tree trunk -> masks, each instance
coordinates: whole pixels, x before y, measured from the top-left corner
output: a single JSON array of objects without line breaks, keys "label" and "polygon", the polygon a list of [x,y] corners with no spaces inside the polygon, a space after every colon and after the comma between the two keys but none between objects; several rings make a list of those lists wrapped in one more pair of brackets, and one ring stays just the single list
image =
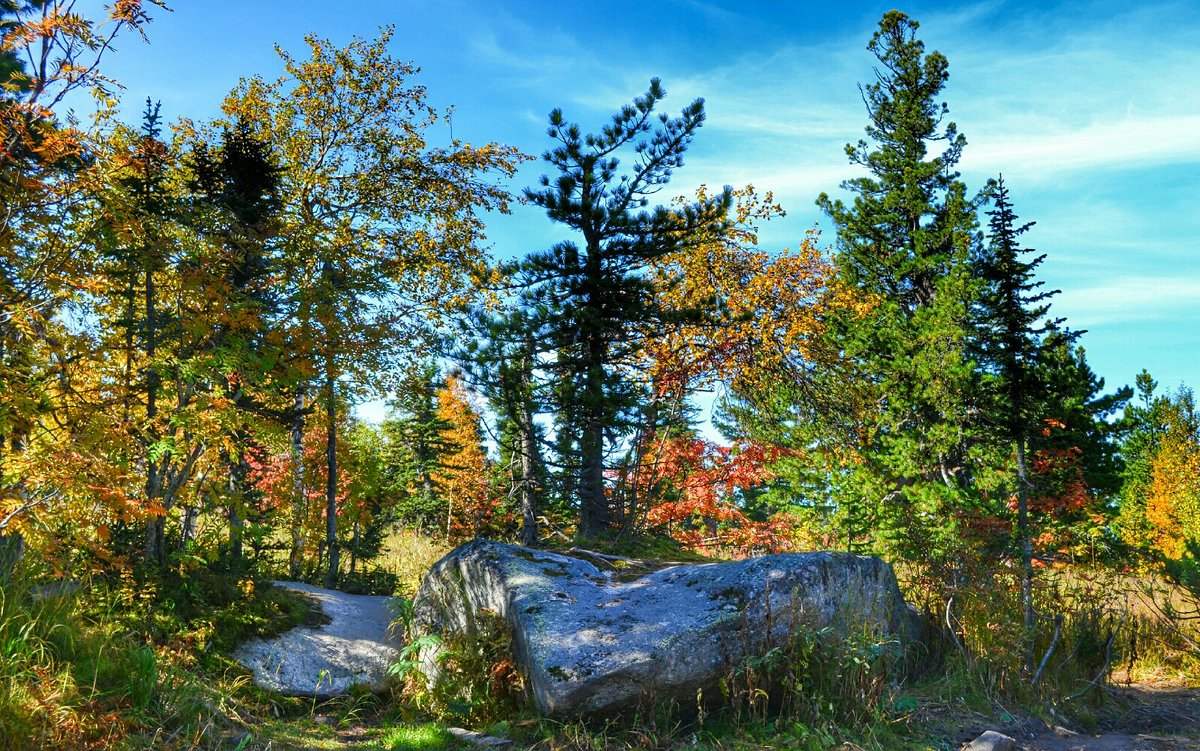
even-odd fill
[{"label": "tree trunk", "polygon": [[199,508],[195,506],[190,505],[183,507],[183,515],[180,538],[178,548],[179,552],[185,552],[189,544],[194,537],[199,514]]},{"label": "tree trunk", "polygon": [[1025,452],[1025,439],[1022,435],[1017,441],[1017,459],[1018,535],[1021,547],[1021,596],[1026,643],[1025,667],[1028,674],[1032,674],[1034,658],[1034,635],[1035,617],[1032,584],[1033,580],[1032,545],[1028,520],[1028,483]]},{"label": "tree trunk", "polygon": [[[147,475],[145,488],[146,504],[151,508],[161,505],[162,489],[162,478],[159,463],[163,457],[155,458],[151,451],[160,438],[155,423],[158,411],[157,398],[160,380],[155,361],[156,353],[156,294],[152,268],[147,268],[145,278],[145,304],[146,354],[147,358],[146,397],[146,465]],[[165,512],[154,513],[147,523],[145,558],[147,562],[162,562],[164,553]]]},{"label": "tree trunk", "polygon": [[239,430],[234,439],[239,445],[227,458],[227,469],[229,473],[228,486],[228,508],[230,561],[235,571],[240,569],[243,557],[244,506],[246,469],[244,451],[240,445],[244,437]]},{"label": "tree trunk", "polygon": [[16,567],[24,556],[26,546],[24,538],[19,532],[7,532],[0,535],[0,585],[9,583]]},{"label": "tree trunk", "polygon": [[613,522],[609,500],[605,492],[604,481],[605,375],[604,370],[605,348],[601,332],[589,332],[585,344],[586,367],[582,397],[583,425],[579,440],[580,462],[580,536],[586,539],[603,535],[611,529]]},{"label": "tree trunk", "polygon": [[536,546],[538,541],[536,514],[537,509],[536,492],[536,438],[533,433],[532,416],[526,412],[527,406],[522,411],[519,433],[521,478],[521,498],[522,530],[521,534],[522,544],[529,547]]},{"label": "tree trunk", "polygon": [[289,577],[294,580],[299,578],[301,569],[305,532],[304,523],[307,517],[307,498],[304,485],[304,461],[303,450],[305,399],[303,385],[297,386],[290,429],[294,505],[292,510],[291,529],[291,544],[289,554]]},{"label": "tree trunk", "polygon": [[336,380],[333,373],[332,362],[327,358],[326,367],[327,467],[326,498],[326,544],[328,551],[328,567],[325,579],[325,587],[332,588],[336,585],[339,566],[339,552],[337,538],[337,459],[336,455],[337,439],[336,395]]}]

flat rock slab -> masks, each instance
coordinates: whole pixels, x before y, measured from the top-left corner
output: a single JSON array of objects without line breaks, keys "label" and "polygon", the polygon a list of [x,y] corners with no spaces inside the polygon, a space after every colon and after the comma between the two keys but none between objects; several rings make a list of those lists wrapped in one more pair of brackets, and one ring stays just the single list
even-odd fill
[{"label": "flat rock slab", "polygon": [[[708,692],[742,659],[784,642],[795,629],[855,628],[862,623],[882,640],[900,645],[914,638],[919,627],[900,593],[891,567],[880,559],[833,553],[775,555],[737,562],[674,566],[629,579],[579,558],[487,541],[477,541],[461,546],[437,563],[425,578],[415,603],[416,631],[449,639],[479,633],[485,612],[503,620],[512,633],[513,657],[540,712],[557,717],[624,713],[648,701],[696,702],[697,690]],[[423,651],[420,667],[430,681],[440,679],[439,646]]]},{"label": "flat rock slab", "polygon": [[276,581],[274,585],[304,593],[316,599],[330,622],[319,627],[298,627],[271,639],[247,641],[235,651],[234,657],[252,672],[256,685],[282,694],[325,698],[345,694],[352,685],[362,685],[373,691],[383,690],[388,668],[396,659],[401,640],[391,630],[393,615],[390,597],[353,595],[301,583]]}]

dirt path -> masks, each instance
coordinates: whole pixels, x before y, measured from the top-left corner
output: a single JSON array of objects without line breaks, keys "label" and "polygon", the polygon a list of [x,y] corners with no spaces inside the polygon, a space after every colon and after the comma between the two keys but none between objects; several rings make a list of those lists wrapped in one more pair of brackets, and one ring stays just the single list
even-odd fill
[{"label": "dirt path", "polygon": [[381,688],[385,682],[387,669],[395,659],[399,642],[389,629],[394,615],[387,597],[352,595],[295,582],[275,582],[275,585],[301,592],[317,601],[330,622],[320,626],[295,628],[273,639],[248,641],[235,652],[235,658],[254,673],[255,682],[262,687],[285,694],[324,697],[336,696],[346,692],[352,684],[364,684],[374,689]]},{"label": "dirt path", "polygon": [[1078,733],[1061,728],[1043,728],[1037,731],[1009,732],[1018,742],[1018,749],[1025,751],[1200,751],[1200,689],[1139,685],[1107,689],[1108,704],[1103,708],[1098,730],[1094,734]]},{"label": "dirt path", "polygon": [[1110,733],[1094,736],[1065,734],[1061,732],[1046,732],[1031,740],[1019,744],[1018,748],[1028,751],[1200,751],[1200,739],[1165,735]]}]

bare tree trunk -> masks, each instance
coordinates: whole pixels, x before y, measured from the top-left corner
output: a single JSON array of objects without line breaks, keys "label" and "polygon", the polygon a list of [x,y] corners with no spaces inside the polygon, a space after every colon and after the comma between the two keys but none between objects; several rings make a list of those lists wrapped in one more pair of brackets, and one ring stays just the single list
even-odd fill
[{"label": "bare tree trunk", "polygon": [[1025,439],[1022,435],[1017,441],[1017,459],[1018,535],[1021,547],[1021,595],[1024,625],[1027,645],[1025,667],[1027,673],[1032,673],[1034,665],[1034,637],[1035,617],[1032,586],[1033,578],[1032,553],[1032,544],[1028,519],[1028,483],[1025,452]]},{"label": "bare tree trunk", "polygon": [[307,500],[304,484],[304,463],[303,450],[305,399],[303,385],[297,387],[291,424],[291,447],[294,505],[292,510],[291,531],[291,544],[289,554],[289,578],[298,579],[300,575],[305,534],[304,523],[307,516]]},{"label": "bare tree trunk", "polygon": [[183,515],[181,533],[178,549],[181,552],[186,551],[188,545],[194,537],[199,514],[199,508],[195,506],[189,505],[183,508]]},{"label": "bare tree trunk", "polygon": [[[147,268],[145,280],[146,342],[147,367],[146,388],[146,419],[147,425],[146,446],[147,455],[146,462],[147,474],[145,488],[146,504],[151,507],[162,504],[162,478],[158,460],[152,457],[151,449],[158,442],[159,436],[155,422],[158,410],[157,397],[160,380],[155,361],[157,340],[155,287],[152,269]],[[164,552],[165,515],[155,514],[148,520],[145,548],[145,558],[147,562],[161,562]]]},{"label": "bare tree trunk", "polygon": [[337,538],[337,473],[338,469],[336,452],[337,442],[336,397],[336,380],[334,376],[331,359],[327,359],[326,366],[327,468],[326,499],[326,544],[328,551],[328,567],[325,579],[325,587],[332,588],[336,585],[340,560]]},{"label": "bare tree trunk", "polygon": [[538,540],[536,516],[537,509],[536,492],[536,478],[537,472],[535,454],[537,450],[535,436],[533,432],[532,417],[527,403],[522,409],[521,422],[519,426],[521,485],[522,544],[532,547],[537,545]]}]

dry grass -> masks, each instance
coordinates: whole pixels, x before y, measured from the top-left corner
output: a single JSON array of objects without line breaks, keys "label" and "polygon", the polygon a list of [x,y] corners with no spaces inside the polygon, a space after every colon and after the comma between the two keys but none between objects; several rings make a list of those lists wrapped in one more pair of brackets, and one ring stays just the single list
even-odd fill
[{"label": "dry grass", "polygon": [[383,569],[396,575],[398,580],[395,595],[411,599],[415,596],[424,576],[431,566],[455,546],[444,538],[430,537],[412,529],[396,528],[384,543],[383,552],[376,562]]}]

